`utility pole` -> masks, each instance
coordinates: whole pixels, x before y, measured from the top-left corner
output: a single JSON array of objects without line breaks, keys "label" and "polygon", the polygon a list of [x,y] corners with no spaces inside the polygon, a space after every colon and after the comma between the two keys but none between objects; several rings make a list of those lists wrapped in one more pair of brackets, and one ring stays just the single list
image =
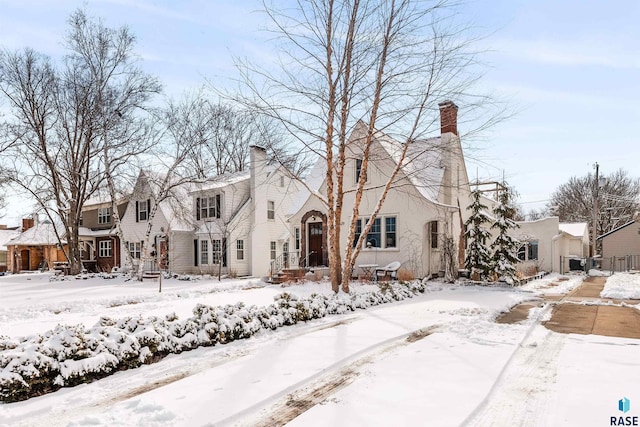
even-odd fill
[{"label": "utility pole", "polygon": [[592,248],[592,257],[595,257],[596,253],[597,226],[598,210],[599,181],[599,164],[596,162],[594,166],[595,168],[594,194],[594,198],[593,203],[594,203],[593,210],[593,225]]}]

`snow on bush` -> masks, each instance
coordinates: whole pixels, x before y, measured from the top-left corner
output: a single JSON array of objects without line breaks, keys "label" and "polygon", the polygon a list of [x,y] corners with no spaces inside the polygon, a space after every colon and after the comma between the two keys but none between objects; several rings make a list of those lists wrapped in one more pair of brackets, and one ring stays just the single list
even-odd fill
[{"label": "snow on bush", "polygon": [[109,375],[116,371],[134,368],[160,360],[166,355],[194,349],[200,346],[211,346],[248,338],[262,330],[270,330],[334,314],[341,314],[385,303],[406,299],[425,291],[424,282],[416,282],[384,285],[379,290],[350,295],[342,294],[328,296],[315,294],[303,299],[287,292],[274,297],[274,303],[264,307],[246,306],[242,303],[215,307],[199,304],[193,309],[193,316],[181,320],[173,313],[163,317],[128,317],[117,319],[102,317],[97,324],[88,329],[81,325],[58,325],[53,330],[17,339],[0,336],[0,402],[14,402],[51,392],[63,387],[89,382]]}]

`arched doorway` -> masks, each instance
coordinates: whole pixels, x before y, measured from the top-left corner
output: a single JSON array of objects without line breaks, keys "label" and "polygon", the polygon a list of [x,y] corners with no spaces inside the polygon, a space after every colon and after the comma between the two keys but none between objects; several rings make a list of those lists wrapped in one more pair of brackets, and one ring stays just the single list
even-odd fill
[{"label": "arched doorway", "polygon": [[311,267],[328,265],[327,239],[327,218],[325,214],[319,211],[313,210],[308,212],[302,217],[301,224],[301,251],[302,259],[306,259],[306,265]]}]

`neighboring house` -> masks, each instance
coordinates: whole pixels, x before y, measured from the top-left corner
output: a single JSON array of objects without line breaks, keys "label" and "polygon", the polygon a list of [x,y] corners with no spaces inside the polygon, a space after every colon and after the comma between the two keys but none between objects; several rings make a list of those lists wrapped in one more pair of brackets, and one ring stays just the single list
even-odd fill
[{"label": "neighboring house", "polygon": [[0,273],[8,272],[9,260],[8,249],[6,245],[8,241],[16,237],[20,234],[20,230],[17,229],[17,227],[13,228],[9,228],[5,225],[0,225]]},{"label": "neighboring house", "polygon": [[560,272],[565,272],[571,270],[575,270],[580,267],[584,267],[584,263],[589,256],[589,228],[587,223],[559,223],[559,236],[556,240],[558,241],[558,253],[562,258],[562,264],[560,267]]},{"label": "neighboring house", "polygon": [[250,171],[243,171],[237,173],[221,175],[207,182],[197,185],[197,189],[191,192],[194,206],[196,229],[193,246],[194,259],[193,263],[194,271],[206,273],[230,273],[240,275],[249,275],[251,271],[250,254],[250,242],[249,235],[251,230],[250,223],[251,216],[250,189]]},{"label": "neighboring house", "polygon": [[588,227],[586,223],[560,223],[558,217],[549,217],[538,220],[517,222],[519,227],[509,233],[520,242],[517,256],[521,262],[520,269],[527,271],[529,267],[534,268],[538,271],[555,272],[568,271],[573,265],[570,260],[575,260],[579,263],[588,256],[589,244]]},{"label": "neighboring house", "polygon": [[[83,267],[89,272],[102,271],[110,272],[113,267],[121,267],[121,244],[115,229],[111,201],[106,198],[99,197],[86,202],[82,209],[81,224],[79,231],[80,250]],[[119,218],[123,217],[126,211],[128,203],[127,198],[123,198],[117,202]]]},{"label": "neighboring house", "polygon": [[121,251],[128,250],[133,259],[135,269],[148,252],[152,260],[148,265],[144,266],[145,270],[170,270],[176,273],[190,273],[193,268],[193,239],[194,227],[192,218],[192,208],[188,194],[189,189],[187,185],[178,186],[172,190],[170,196],[159,203],[157,211],[151,225],[149,247],[145,249],[145,238],[152,210],[155,203],[155,196],[158,192],[158,183],[163,178],[149,172],[141,171],[138,177],[125,212],[121,220],[124,241],[120,244]]},{"label": "neighboring house", "polygon": [[40,269],[50,269],[54,267],[56,262],[66,262],[67,259],[62,250],[53,224],[49,221],[38,222],[37,219],[29,218],[23,219],[22,233],[7,242],[8,258],[9,270],[14,273],[22,271],[34,271]]},{"label": "neighboring house", "polygon": [[284,168],[268,160],[266,150],[257,146],[251,146],[249,170],[215,177],[197,186],[191,193],[194,218],[197,227],[193,244],[193,271],[205,273],[262,276],[269,274],[272,264],[278,262],[285,264],[292,260],[288,257],[294,257],[291,246],[293,238],[290,234],[286,216],[299,190],[300,184],[289,175]]},{"label": "neighboring house", "polygon": [[[463,223],[469,215],[466,208],[470,203],[470,186],[457,127],[457,107],[451,100],[440,104],[441,136],[413,142],[407,154],[408,162],[402,167],[379,212],[355,265],[354,274],[360,274],[358,264],[376,264],[382,266],[397,260],[416,277],[432,276],[441,272],[441,256],[444,237],[452,237],[457,247],[462,243],[461,234]],[[289,220],[295,248],[300,250],[300,258],[310,266],[327,266],[328,260],[326,207],[312,191],[326,195],[325,173],[326,163],[322,158],[312,170],[306,182],[309,189],[301,192],[293,208]],[[377,130],[372,143],[367,178],[357,220],[356,235],[363,227],[380,198],[381,188],[398,162],[402,143]],[[366,136],[367,126],[361,122],[356,125],[349,139],[344,181],[344,206],[340,239],[342,248],[346,244],[349,225],[352,218],[356,184],[361,172],[363,151],[360,142]],[[459,252],[455,258],[459,263],[463,260]]]},{"label": "neighboring house", "polygon": [[602,242],[602,268],[609,270],[635,270],[640,269],[640,216],[636,216],[636,220],[627,223],[597,238]]}]

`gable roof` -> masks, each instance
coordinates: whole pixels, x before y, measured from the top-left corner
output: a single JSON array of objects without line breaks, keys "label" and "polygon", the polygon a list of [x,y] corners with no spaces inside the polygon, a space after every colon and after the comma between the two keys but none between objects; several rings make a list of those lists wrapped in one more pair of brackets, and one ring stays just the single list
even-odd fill
[{"label": "gable roof", "polygon": [[[6,245],[25,245],[44,246],[55,245],[59,243],[55,230],[55,226],[49,221],[45,221],[34,224],[34,226],[28,229],[6,243]],[[67,243],[63,241],[62,243]]]},{"label": "gable roof", "polygon": [[580,223],[559,223],[559,231],[563,232],[574,237],[578,237],[580,238],[584,237],[587,233],[587,229],[588,225],[585,221]]},{"label": "gable roof", "polygon": [[[170,228],[175,231],[193,231],[194,227],[191,222],[192,212],[192,204],[189,195],[195,184],[187,182],[176,185],[171,189],[171,194],[164,200],[159,203],[157,214],[162,214],[166,220]],[[142,197],[146,198],[153,197],[159,192],[160,184],[165,178],[163,174],[153,171],[145,171],[141,170],[135,185],[134,190],[131,196],[132,201]]]},{"label": "gable roof", "polygon": [[[412,142],[407,149],[403,166],[402,171],[409,180],[416,188],[425,199],[437,203],[440,187],[444,176],[443,157],[443,151],[441,148],[441,137],[435,137]],[[397,164],[400,160],[404,144],[385,134],[377,130],[374,137],[385,150],[390,158]]]},{"label": "gable roof", "polygon": [[[436,204],[441,205],[438,198],[445,171],[443,150],[441,148],[442,138],[438,136],[412,142],[407,149],[403,166],[401,170],[411,183],[424,198]],[[292,206],[289,213],[294,214],[300,210],[313,192],[319,191],[326,177],[326,162],[325,158],[319,158],[305,179],[306,187],[302,188]],[[376,130],[373,137],[373,141],[379,143],[389,158],[397,165],[400,160],[404,145],[392,137],[380,131]],[[366,126],[363,122],[358,122],[351,134],[360,131]]]}]

